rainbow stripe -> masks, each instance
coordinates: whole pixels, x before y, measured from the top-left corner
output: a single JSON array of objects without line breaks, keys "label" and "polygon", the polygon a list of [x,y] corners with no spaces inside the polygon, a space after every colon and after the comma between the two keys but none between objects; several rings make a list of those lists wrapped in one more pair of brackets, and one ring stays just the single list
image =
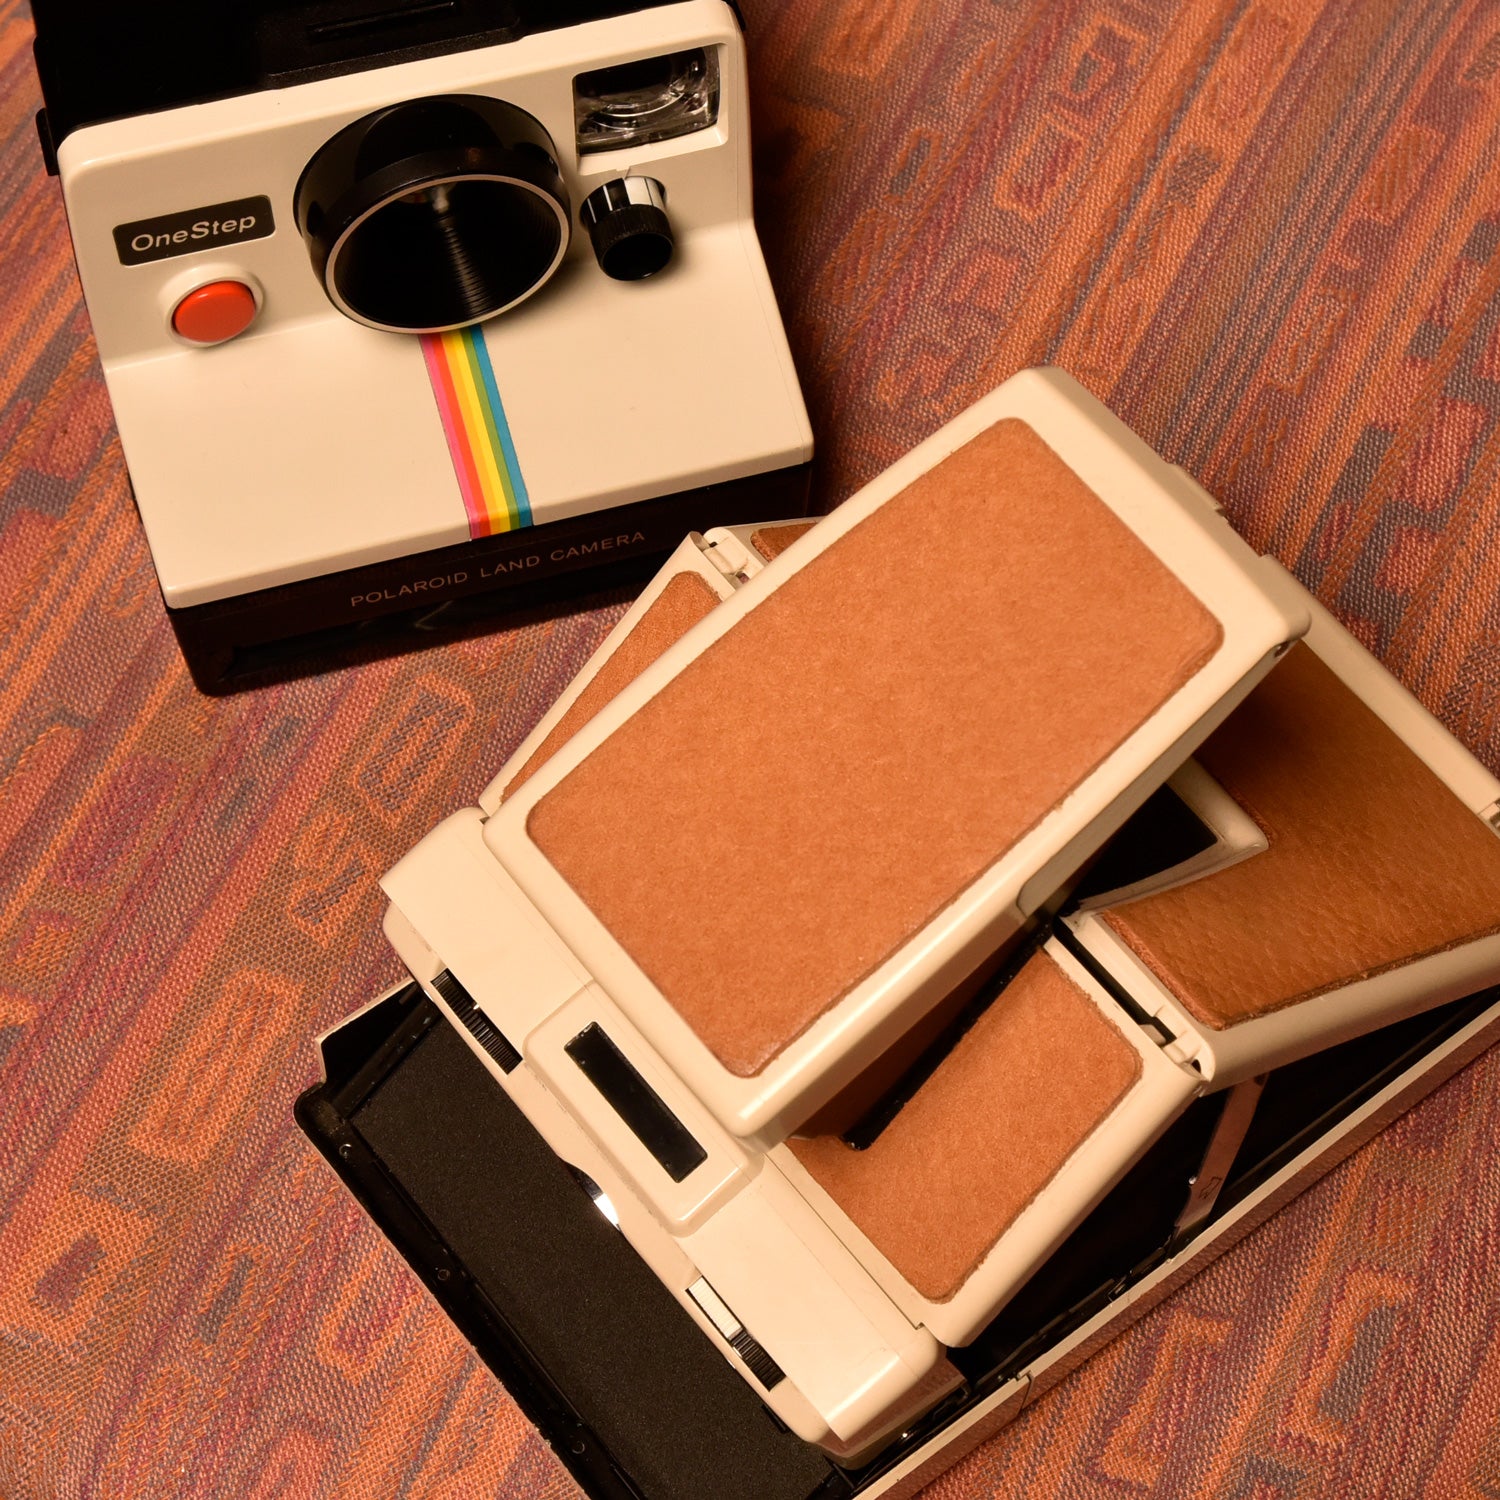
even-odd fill
[{"label": "rainbow stripe", "polygon": [[531,508],[483,334],[478,326],[420,337],[424,356],[468,517],[471,537],[478,538],[532,525]]}]

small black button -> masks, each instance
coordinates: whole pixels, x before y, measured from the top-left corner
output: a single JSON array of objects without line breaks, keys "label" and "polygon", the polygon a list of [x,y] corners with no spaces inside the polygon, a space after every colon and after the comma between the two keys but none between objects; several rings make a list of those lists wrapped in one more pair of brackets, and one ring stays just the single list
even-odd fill
[{"label": "small black button", "polygon": [[584,202],[580,218],[588,229],[597,261],[606,274],[617,280],[642,280],[664,269],[672,258],[676,243],[665,208],[665,193],[654,179],[636,177],[611,180],[593,191]]}]

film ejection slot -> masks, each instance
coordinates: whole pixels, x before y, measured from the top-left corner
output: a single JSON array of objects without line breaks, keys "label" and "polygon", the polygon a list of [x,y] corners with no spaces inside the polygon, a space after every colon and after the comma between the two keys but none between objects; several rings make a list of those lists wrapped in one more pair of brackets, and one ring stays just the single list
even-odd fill
[{"label": "film ejection slot", "polygon": [[674,1181],[681,1182],[708,1158],[706,1150],[687,1130],[597,1023],[592,1023],[566,1044],[563,1049]]}]

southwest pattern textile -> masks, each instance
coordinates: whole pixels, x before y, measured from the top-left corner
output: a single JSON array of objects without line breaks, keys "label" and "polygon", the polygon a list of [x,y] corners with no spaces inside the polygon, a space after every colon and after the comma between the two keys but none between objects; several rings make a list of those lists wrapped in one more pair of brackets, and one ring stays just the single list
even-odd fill
[{"label": "southwest pattern textile", "polygon": [[[312,1037],[398,977],[378,930],[377,876],[445,812],[469,802],[618,616],[619,601],[225,700],[200,698],[176,655],[135,515],[73,268],[57,184],[41,171],[25,8],[0,0],[0,1138],[0,1495],[6,1500],[558,1500],[576,1493],[560,1466],[294,1128],[289,1105],[314,1074]],[[755,88],[759,219],[820,442],[820,500],[834,503],[1008,373],[1037,361],[1064,364],[1219,497],[1246,535],[1284,560],[1493,768],[1500,751],[1500,0],[744,0]],[[926,1492],[935,1499],[1496,1500],[1500,1481],[1500,1055],[1485,1056],[1135,1326]]]}]

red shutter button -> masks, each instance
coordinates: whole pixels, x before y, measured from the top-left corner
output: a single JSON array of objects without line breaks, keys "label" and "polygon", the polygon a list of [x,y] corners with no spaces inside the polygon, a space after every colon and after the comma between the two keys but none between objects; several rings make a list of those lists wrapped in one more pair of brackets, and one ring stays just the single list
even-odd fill
[{"label": "red shutter button", "polygon": [[172,328],[181,337],[194,343],[206,345],[221,343],[243,332],[254,320],[257,311],[254,293],[242,282],[228,280],[210,283],[191,292],[178,303],[172,314]]}]

